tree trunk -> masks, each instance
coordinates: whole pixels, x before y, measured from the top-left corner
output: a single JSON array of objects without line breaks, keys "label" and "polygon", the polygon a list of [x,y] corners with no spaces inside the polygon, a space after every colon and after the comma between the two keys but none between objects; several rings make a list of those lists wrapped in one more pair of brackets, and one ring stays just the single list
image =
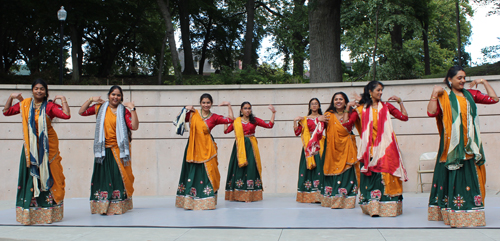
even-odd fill
[{"label": "tree trunk", "polygon": [[165,0],[167,1],[165,2],[162,0],[157,0],[160,10],[165,20],[166,30],[167,30],[166,35],[168,36],[168,40],[171,53],[172,57],[172,61],[174,69],[175,77],[175,83],[179,84],[182,83],[182,76],[179,58],[175,41],[174,30],[172,22],[172,20],[170,12],[168,8],[169,2],[169,0]]},{"label": "tree trunk", "polygon": [[423,27],[423,33],[424,51],[424,67],[425,75],[429,75],[431,74],[430,65],[430,56],[429,52],[428,35],[428,27],[429,27],[427,22],[424,22]]},{"label": "tree trunk", "polygon": [[72,80],[75,84],[79,82],[81,73],[80,72],[80,65],[78,61],[79,60],[78,55],[78,49],[81,49],[81,38],[80,36],[80,41],[78,40],[79,36],[78,32],[77,31],[77,27],[74,25],[70,25],[71,35],[70,34],[71,42],[71,47],[72,55],[71,53],[73,70],[72,76]]},{"label": "tree trunk", "polygon": [[211,33],[212,19],[213,18],[209,17],[209,21],[207,27],[204,41],[202,47],[201,57],[199,63],[199,72],[198,70],[199,75],[203,75],[205,59],[206,59],[206,54],[208,46],[209,43],[211,38]]},{"label": "tree trunk", "polygon": [[164,38],[162,44],[160,55],[159,65],[158,72],[158,85],[160,85],[162,84],[163,70],[164,62],[165,50],[165,46],[168,39],[168,33],[166,33]]},{"label": "tree trunk", "polygon": [[254,25],[255,9],[255,0],[248,0],[246,8],[247,10],[247,20],[246,27],[245,42],[243,60],[243,69],[247,69],[246,68],[251,66],[252,56],[252,49]]},{"label": "tree trunk", "polygon": [[340,21],[340,11],[342,0],[311,0],[309,6],[310,6],[309,15],[310,53],[310,83],[327,82],[342,82],[341,48],[340,38],[341,34]]},{"label": "tree trunk", "polygon": [[379,22],[378,18],[380,6],[380,3],[377,7],[376,16],[376,22],[375,37],[375,41],[373,55],[373,80],[376,80],[376,68],[377,70],[376,56],[378,40],[378,30]]},{"label": "tree trunk", "polygon": [[456,6],[456,18],[457,36],[457,42],[458,58],[457,58],[459,67],[460,66],[462,66],[462,60],[461,47],[461,43],[460,24],[460,18],[459,20],[460,15],[459,0],[456,0],[455,4]]},{"label": "tree trunk", "polygon": [[180,21],[181,35],[184,57],[184,66],[183,75],[193,75],[197,74],[194,66],[194,62],[191,45],[190,34],[189,4],[189,0],[179,0],[179,13]]},{"label": "tree trunk", "polygon": [[392,30],[393,31],[390,31],[392,47],[395,50],[401,50],[402,48],[403,43],[402,36],[402,26],[398,24],[395,24]]}]

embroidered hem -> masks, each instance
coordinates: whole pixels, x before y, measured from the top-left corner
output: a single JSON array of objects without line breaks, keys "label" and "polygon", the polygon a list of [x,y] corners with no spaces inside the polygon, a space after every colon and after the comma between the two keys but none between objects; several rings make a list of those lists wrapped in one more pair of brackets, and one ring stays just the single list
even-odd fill
[{"label": "embroidered hem", "polygon": [[485,214],[484,210],[463,210],[465,211],[454,210],[443,208],[438,207],[440,206],[428,206],[428,221],[443,221],[445,225],[448,225],[452,227],[469,227],[486,226],[485,218]]},{"label": "embroidered hem", "polygon": [[90,201],[91,213],[92,214],[103,214],[112,215],[116,214],[118,215],[123,214],[128,211],[132,209],[133,209],[133,205],[132,198],[127,198],[129,199],[118,201],[112,201],[106,200],[102,201],[92,200]]},{"label": "embroidered hem", "polygon": [[320,203],[322,199],[322,196],[320,190],[313,192],[302,192],[298,191],[297,194],[296,201],[302,203]]},{"label": "embroidered hem", "polygon": [[370,215],[371,217],[375,216],[384,217],[393,217],[401,215],[403,211],[402,206],[402,201],[396,201],[382,202],[375,200],[373,200],[366,204],[360,204],[360,206],[364,214]]},{"label": "embroidered hem", "polygon": [[350,209],[355,208],[356,198],[356,196],[323,196],[321,202],[321,206],[326,207],[330,207],[333,209]]},{"label": "embroidered hem", "polygon": [[176,198],[175,206],[179,208],[183,208],[187,210],[212,210],[216,208],[217,200],[217,194],[212,197],[205,198],[199,199],[201,198],[195,198],[191,196],[179,196],[179,194]]},{"label": "embroidered hem", "polygon": [[16,221],[24,225],[41,224],[51,223],[61,221],[63,217],[64,208],[62,204],[56,206],[43,208],[37,207],[31,207],[28,209],[24,209],[21,207],[16,207]]},{"label": "embroidered hem", "polygon": [[226,190],[225,193],[225,200],[234,201],[250,202],[263,200],[263,191],[261,190]]}]

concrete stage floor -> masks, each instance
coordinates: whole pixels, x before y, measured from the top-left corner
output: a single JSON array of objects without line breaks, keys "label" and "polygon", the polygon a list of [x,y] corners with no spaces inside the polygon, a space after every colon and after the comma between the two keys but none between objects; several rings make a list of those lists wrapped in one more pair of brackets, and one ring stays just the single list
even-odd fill
[{"label": "concrete stage floor", "polygon": [[[174,207],[175,196],[157,197],[134,197],[134,209],[122,215],[107,216],[90,214],[89,201],[85,198],[65,199],[64,220],[55,223],[35,226],[76,227],[145,227],[194,228],[245,228],[268,229],[375,229],[395,229],[450,228],[441,222],[427,221],[427,206],[428,194],[405,193],[403,204],[403,215],[396,217],[370,217],[362,213],[358,205],[353,209],[333,209],[322,207],[318,204],[307,204],[297,203],[293,194],[264,194],[264,200],[252,203],[234,202],[225,201],[221,194],[216,210],[192,211]],[[488,192],[486,199],[486,220],[487,226],[482,228],[500,228],[500,195],[495,195],[495,192]],[[14,202],[2,201],[0,207],[0,226],[16,226]]]}]

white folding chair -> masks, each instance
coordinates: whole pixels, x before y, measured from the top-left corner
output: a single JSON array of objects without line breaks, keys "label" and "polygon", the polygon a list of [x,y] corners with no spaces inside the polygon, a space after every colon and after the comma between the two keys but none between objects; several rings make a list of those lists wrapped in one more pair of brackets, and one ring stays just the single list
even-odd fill
[{"label": "white folding chair", "polygon": [[422,174],[430,174],[434,173],[434,169],[435,161],[437,156],[437,152],[428,152],[424,153],[420,156],[419,163],[417,171],[417,185],[416,192],[418,192],[418,188],[420,185],[421,191],[422,193],[423,191],[423,185],[426,184],[433,184],[431,183],[423,183],[422,180]]}]

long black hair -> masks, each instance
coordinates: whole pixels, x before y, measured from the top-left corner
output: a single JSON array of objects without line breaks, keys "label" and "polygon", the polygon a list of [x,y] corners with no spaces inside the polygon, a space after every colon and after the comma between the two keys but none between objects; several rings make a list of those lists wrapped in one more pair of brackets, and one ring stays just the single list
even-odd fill
[{"label": "long black hair", "polygon": [[[251,106],[249,107],[252,107],[251,103],[247,101],[246,101],[242,103],[240,109],[240,117],[244,116],[243,115],[243,112],[242,114],[241,110],[243,107],[243,106],[247,104]],[[249,119],[250,123],[255,124],[256,122],[255,118],[252,112],[249,116]]]},{"label": "long black hair", "polygon": [[335,93],[332,97],[331,102],[329,108],[325,111],[328,112],[335,112],[336,110],[335,104],[334,102],[335,96],[341,94],[344,99],[346,106],[349,101],[348,97],[347,96],[344,92],[339,92]]},{"label": "long black hair", "polygon": [[213,99],[211,95],[207,93],[205,93],[201,95],[200,100],[200,104],[204,98],[208,98],[213,105]]},{"label": "long black hair", "polygon": [[111,87],[108,93],[108,98],[110,94],[116,89],[118,89],[120,91],[121,97],[121,101],[122,103],[124,98],[123,96],[123,92],[121,87],[117,85],[115,85]]},{"label": "long black hair", "polygon": [[33,82],[31,87],[32,91],[33,91],[33,90],[37,84],[40,84],[45,88],[46,94],[44,98],[44,101],[47,101],[49,96],[49,91],[47,83],[43,80],[43,79],[39,78],[37,79]]},{"label": "long black hair", "polygon": [[372,105],[372,98],[370,94],[370,91],[372,91],[372,93],[379,84],[383,89],[384,87],[383,83],[375,80],[372,80],[374,81],[370,81],[364,88],[364,91],[361,96],[361,101],[360,99],[359,104],[365,104],[365,107],[368,107]]},{"label": "long black hair", "polygon": [[452,66],[448,71],[446,76],[444,80],[444,83],[451,89],[452,87],[449,79],[452,78],[457,75],[459,71],[463,71],[465,72],[463,68],[460,66],[455,65],[457,66]]},{"label": "long black hair", "polygon": [[312,114],[311,106],[311,102],[315,100],[316,101],[317,101],[319,105],[318,114],[321,115],[323,114],[321,109],[321,105],[320,101],[316,98],[312,98],[309,102],[308,107],[308,116]]}]

